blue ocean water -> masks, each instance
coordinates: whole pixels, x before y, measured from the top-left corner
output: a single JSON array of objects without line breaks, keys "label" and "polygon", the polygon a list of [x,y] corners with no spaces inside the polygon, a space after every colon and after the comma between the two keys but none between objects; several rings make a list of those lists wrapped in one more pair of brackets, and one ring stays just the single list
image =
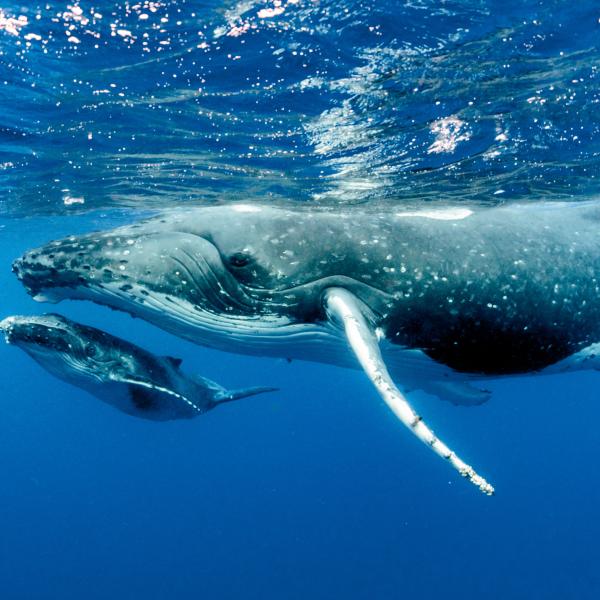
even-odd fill
[{"label": "blue ocean water", "polygon": [[50,376],[15,347],[0,345],[0,523],[0,595],[6,599],[205,598],[406,598],[591,599],[600,597],[598,434],[597,373],[493,381],[493,399],[482,407],[462,408],[423,398],[419,408],[437,432],[496,485],[496,497],[483,497],[407,433],[381,403],[362,374],[323,365],[223,354],[182,341],[129,316],[85,303],[65,302],[53,307],[32,302],[9,269],[13,259],[27,249],[56,237],[127,223],[157,210],[231,200],[370,205],[384,204],[533,202],[554,199],[575,202],[597,198],[600,185],[600,10],[596,2],[437,1],[382,2],[290,0],[224,2],[171,0],[1,3],[0,10],[0,316],[56,311],[138,343],[157,353],[183,357],[185,368],[229,386],[276,385],[280,393],[244,399],[189,422],[154,423],[130,418]]}]

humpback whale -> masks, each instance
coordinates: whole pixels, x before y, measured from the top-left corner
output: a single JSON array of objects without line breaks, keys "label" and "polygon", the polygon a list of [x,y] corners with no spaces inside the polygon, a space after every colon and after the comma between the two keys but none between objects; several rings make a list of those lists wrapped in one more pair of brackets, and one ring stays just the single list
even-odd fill
[{"label": "humpback whale", "polygon": [[0,322],[0,331],[4,332],[6,342],[20,347],[49,372],[69,383],[84,389],[122,412],[141,418],[157,421],[195,418],[220,404],[256,394],[273,391],[277,388],[262,387],[228,390],[210,380],[199,376],[191,377],[180,370],[181,359],[168,356],[156,356],[137,346],[98,329],[83,325],[56,314],[48,314],[40,316],[10,316]]},{"label": "humpback whale", "polygon": [[123,310],[195,342],[229,351],[306,359],[362,368],[398,418],[418,437],[488,495],[494,488],[437,438],[411,406],[410,393],[418,389],[459,404],[479,404],[490,395],[482,385],[486,377],[597,367],[595,345],[600,339],[600,203],[537,203],[490,207],[428,207],[417,210],[325,207],[233,203],[174,212],[108,231],[69,237],[29,251],[13,263],[13,270],[35,299],[55,302],[64,298],[85,299]]}]

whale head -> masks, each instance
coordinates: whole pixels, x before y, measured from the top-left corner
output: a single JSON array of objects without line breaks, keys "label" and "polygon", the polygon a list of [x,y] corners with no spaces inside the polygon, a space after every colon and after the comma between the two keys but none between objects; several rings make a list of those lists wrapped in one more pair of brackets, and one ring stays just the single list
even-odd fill
[{"label": "whale head", "polygon": [[117,355],[110,346],[97,338],[92,332],[103,334],[94,329],[79,325],[57,314],[46,314],[37,316],[10,316],[0,322],[0,329],[4,334],[7,343],[18,346],[49,371],[64,379],[67,373],[71,379],[74,374],[82,378],[99,379],[102,373],[107,371],[115,361]]},{"label": "whale head", "polygon": [[[34,299],[45,301],[59,301],[64,298],[87,299],[140,316],[174,333],[212,345],[216,336],[220,338],[220,346],[245,338],[260,342],[260,332],[271,337],[290,333],[290,329],[325,319],[321,299],[324,289],[333,282],[338,285],[345,280],[356,288],[361,286],[343,273],[352,270],[351,258],[325,221],[318,220],[319,227],[303,222],[313,218],[311,213],[264,206],[259,207],[236,204],[232,206],[216,206],[194,209],[103,232],[69,237],[30,251],[14,262],[13,269]],[[316,239],[306,238],[308,229]]]}]

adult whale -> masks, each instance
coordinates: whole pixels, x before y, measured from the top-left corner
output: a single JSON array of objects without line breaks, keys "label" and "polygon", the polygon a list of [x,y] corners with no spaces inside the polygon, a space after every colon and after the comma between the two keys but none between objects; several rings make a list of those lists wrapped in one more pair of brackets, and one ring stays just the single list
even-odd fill
[{"label": "adult whale", "polygon": [[488,494],[494,489],[437,439],[411,407],[405,394],[417,388],[457,402],[477,403],[487,396],[472,383],[485,376],[595,366],[593,344],[600,339],[600,284],[600,204],[536,203],[485,208],[430,208],[423,210],[330,209],[309,207],[232,204],[181,211],[114,230],[63,239],[27,253],[14,263],[14,270],[35,299],[57,301],[65,297],[91,300],[138,315],[172,332],[203,344],[232,351],[284,356],[353,365],[348,346],[394,413],[423,441]]}]

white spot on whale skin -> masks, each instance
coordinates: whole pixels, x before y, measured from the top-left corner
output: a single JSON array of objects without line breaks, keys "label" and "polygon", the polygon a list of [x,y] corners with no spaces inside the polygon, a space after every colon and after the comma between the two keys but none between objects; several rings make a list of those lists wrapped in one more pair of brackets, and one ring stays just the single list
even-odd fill
[{"label": "white spot on whale skin", "polygon": [[261,207],[244,204],[238,204],[236,205],[232,205],[231,208],[233,211],[243,213],[254,213],[261,212]]},{"label": "white spot on whale skin", "polygon": [[474,211],[464,208],[451,208],[447,209],[435,209],[419,211],[411,211],[396,213],[396,216],[401,218],[414,217],[425,218],[437,220],[462,220],[472,215]]}]

